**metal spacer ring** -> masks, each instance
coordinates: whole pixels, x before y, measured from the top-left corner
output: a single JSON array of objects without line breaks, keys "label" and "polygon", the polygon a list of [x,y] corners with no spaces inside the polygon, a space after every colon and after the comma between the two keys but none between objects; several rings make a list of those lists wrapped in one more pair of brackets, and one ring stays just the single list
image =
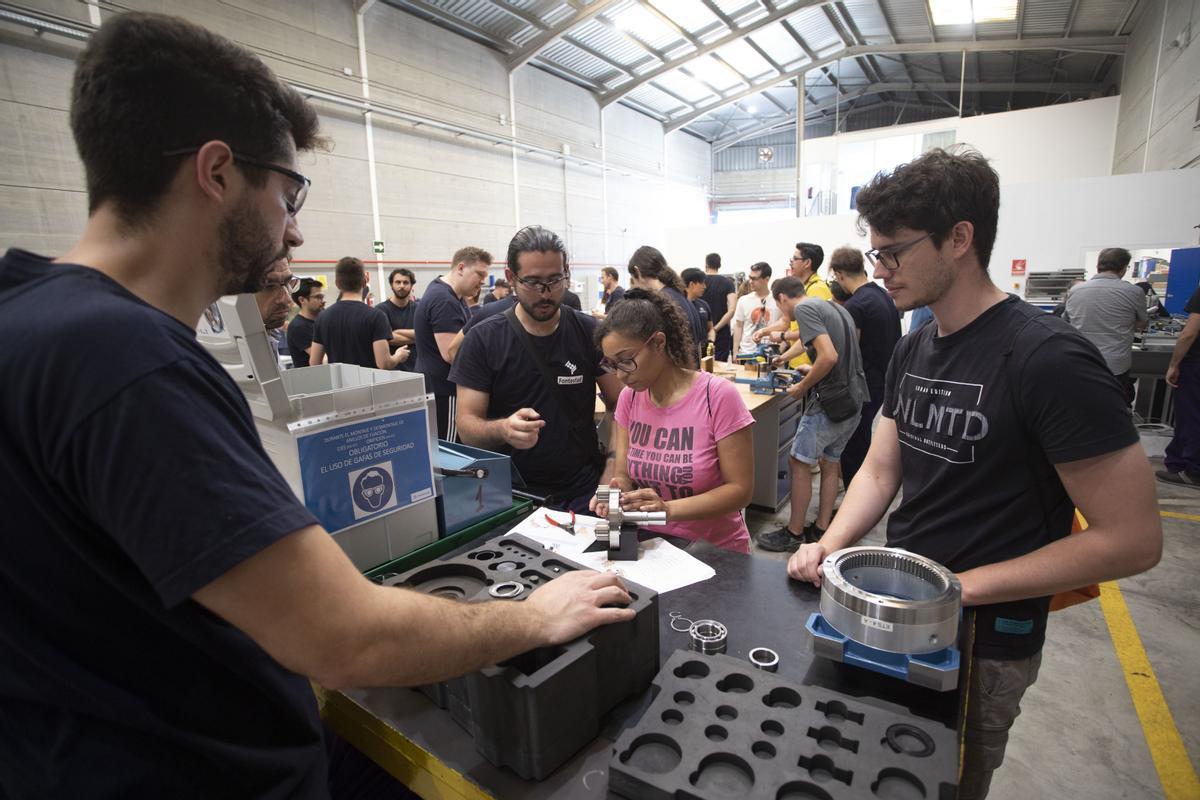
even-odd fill
[{"label": "metal spacer ring", "polygon": [[503,599],[511,599],[520,596],[525,590],[524,584],[514,581],[508,581],[495,584],[489,588],[489,594],[493,597]]},{"label": "metal spacer ring", "polygon": [[747,657],[754,667],[769,672],[776,672],[778,668],[780,659],[778,654],[773,650],[763,647],[757,647],[750,650]]}]

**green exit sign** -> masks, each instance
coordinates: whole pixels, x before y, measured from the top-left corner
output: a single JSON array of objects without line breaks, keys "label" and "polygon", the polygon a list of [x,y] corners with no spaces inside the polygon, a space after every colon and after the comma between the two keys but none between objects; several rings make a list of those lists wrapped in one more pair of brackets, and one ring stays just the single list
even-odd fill
[{"label": "green exit sign", "polygon": [[375,254],[384,254],[384,242],[381,240],[375,240],[373,243],[373,250]]}]

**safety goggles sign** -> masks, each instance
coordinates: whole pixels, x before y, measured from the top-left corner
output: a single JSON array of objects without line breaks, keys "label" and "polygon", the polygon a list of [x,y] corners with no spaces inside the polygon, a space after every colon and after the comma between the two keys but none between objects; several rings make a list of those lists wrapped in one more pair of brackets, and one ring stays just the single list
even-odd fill
[{"label": "safety goggles sign", "polygon": [[422,408],[341,426],[298,437],[297,441],[305,503],[328,531],[334,532],[368,519],[404,508],[433,496],[433,476],[429,451],[426,409]]}]

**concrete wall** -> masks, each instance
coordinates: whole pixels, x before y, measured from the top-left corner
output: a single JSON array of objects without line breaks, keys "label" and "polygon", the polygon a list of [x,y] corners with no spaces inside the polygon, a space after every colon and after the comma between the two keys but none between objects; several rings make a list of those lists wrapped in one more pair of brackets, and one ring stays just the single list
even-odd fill
[{"label": "concrete wall", "polygon": [[[542,224],[562,234],[583,277],[590,278],[604,262],[622,266],[637,245],[661,241],[663,226],[706,221],[710,165],[709,145],[685,133],[664,134],[659,123],[617,104],[602,112],[591,93],[530,66],[512,75],[517,141],[577,157],[573,160],[519,150],[515,168],[511,148],[376,114],[373,118],[381,238],[387,260],[446,262],[465,243],[484,246],[501,260],[508,241],[519,225]],[[79,43],[0,22],[0,124],[7,133],[0,140],[0,231],[4,244],[52,254],[64,250],[81,231],[87,216],[83,177],[67,123],[70,79]],[[379,105],[497,136],[509,136],[510,80],[501,54],[379,2],[364,17],[371,99]],[[253,49],[282,79],[353,99],[362,93],[353,3],[339,0],[127,0],[128,8],[177,14]],[[314,182],[300,222],[307,241],[296,257],[301,261],[331,261],[348,254],[370,260],[375,237],[363,114],[315,99],[324,132],[333,142],[329,151],[302,155],[299,166]],[[87,23],[86,6],[64,0],[27,0],[29,5]],[[423,284],[441,270],[440,265],[416,269]],[[301,272],[330,272],[327,264],[297,265]],[[605,161],[606,155],[611,171],[578,160]]]},{"label": "concrete wall", "polygon": [[1122,83],[1122,95],[1113,172],[1123,173],[1200,167],[1200,128],[1196,127],[1200,109],[1200,0],[1145,0],[1141,5],[1125,61]]}]

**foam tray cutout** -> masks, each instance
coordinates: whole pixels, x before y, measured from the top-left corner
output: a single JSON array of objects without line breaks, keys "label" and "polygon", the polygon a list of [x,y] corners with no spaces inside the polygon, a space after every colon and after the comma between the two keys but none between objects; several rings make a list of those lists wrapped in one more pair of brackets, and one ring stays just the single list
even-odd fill
[{"label": "foam tray cutout", "polygon": [[743,799],[748,800],[840,800],[844,798],[883,798],[887,800],[954,800],[959,748],[955,731],[939,723],[885,711],[846,695],[817,687],[797,685],[728,655],[707,655],[681,650],[675,652],[654,679],[656,697],[638,723],[625,730],[616,741],[610,765],[610,791],[631,800]]}]

